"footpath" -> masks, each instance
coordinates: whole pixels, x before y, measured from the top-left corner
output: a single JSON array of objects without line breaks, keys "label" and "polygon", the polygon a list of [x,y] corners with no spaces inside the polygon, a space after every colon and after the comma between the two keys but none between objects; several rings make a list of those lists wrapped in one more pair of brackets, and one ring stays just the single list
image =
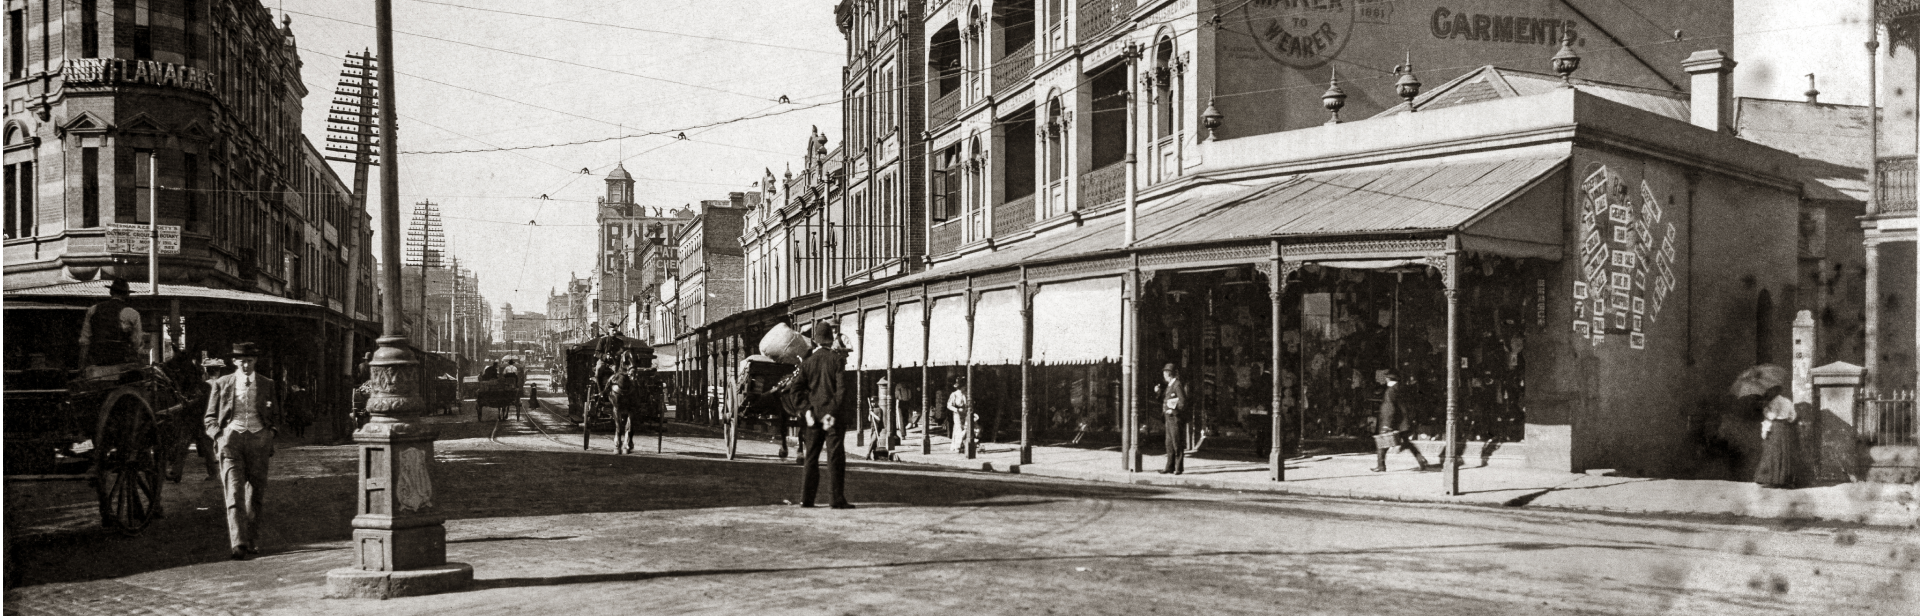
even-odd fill
[{"label": "footpath", "polygon": [[1017,446],[1003,443],[982,443],[973,459],[951,451],[951,441],[937,434],[932,438],[931,453],[922,454],[921,435],[913,431],[892,453],[893,460],[983,471],[1142,485],[1220,489],[1391,501],[1448,503],[1626,513],[1815,520],[1920,529],[1920,484],[1855,483],[1796,489],[1774,489],[1747,482],[1635,478],[1506,467],[1469,460],[1460,472],[1460,495],[1446,495],[1440,471],[1420,472],[1403,453],[1389,457],[1388,472],[1370,472],[1376,458],[1370,453],[1309,456],[1286,461],[1286,482],[1270,481],[1267,461],[1245,454],[1203,452],[1187,456],[1183,475],[1159,474],[1165,456],[1145,455],[1142,473],[1124,470],[1120,453],[1113,448],[1097,449],[1056,446],[1035,446],[1030,464],[1020,464]]}]

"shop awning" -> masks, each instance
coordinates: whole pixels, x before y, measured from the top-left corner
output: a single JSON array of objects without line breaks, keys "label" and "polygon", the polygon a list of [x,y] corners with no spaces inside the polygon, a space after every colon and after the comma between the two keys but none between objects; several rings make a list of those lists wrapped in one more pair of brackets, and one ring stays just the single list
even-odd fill
[{"label": "shop awning", "polygon": [[968,352],[968,326],[966,321],[967,301],[965,294],[935,298],[929,322],[929,365],[936,366],[965,364]]},{"label": "shop awning", "polygon": [[894,320],[894,335],[892,343],[893,356],[892,363],[894,367],[918,367],[925,361],[924,352],[925,346],[924,329],[921,321],[923,312],[923,301],[903,302],[896,306]]},{"label": "shop awning", "polygon": [[[1464,249],[1512,257],[1559,260],[1565,188],[1552,180],[1567,167],[1568,154],[1536,148],[1521,153],[1479,154],[1225,183],[1202,184],[1141,204],[1135,248],[1165,248],[1236,241],[1280,240],[1292,244],[1314,242],[1318,239],[1389,234],[1458,234]],[[910,284],[1031,263],[1126,253],[1123,217],[1115,215],[1093,220],[1083,227],[1059,229],[988,253],[949,262],[892,283]],[[1354,254],[1351,258],[1375,260],[1425,255]]]},{"label": "shop awning", "polygon": [[1119,277],[1107,277],[1052,284],[1042,284],[1033,298],[1033,342],[1032,359],[1036,364],[1065,364],[1117,360],[1121,354],[1122,323],[1121,282]]},{"label": "shop awning", "polygon": [[862,339],[859,370],[886,370],[889,357],[889,333],[887,329],[887,316],[885,308],[868,309],[864,313],[864,335]]},{"label": "shop awning", "polygon": [[973,344],[971,363],[977,365],[1018,364],[1024,342],[1024,324],[1020,311],[1019,291],[1015,289],[1002,289],[979,294],[975,307]]},{"label": "shop awning", "polygon": [[[161,284],[159,300],[208,300],[241,303],[280,310],[325,309],[318,304],[261,293],[186,285]],[[38,300],[57,303],[62,300],[91,303],[109,298],[107,284],[103,281],[66,283],[21,289],[7,289],[4,297],[10,305],[17,300]],[[131,301],[137,306],[150,299],[148,283],[134,282],[129,285],[133,295]]]}]

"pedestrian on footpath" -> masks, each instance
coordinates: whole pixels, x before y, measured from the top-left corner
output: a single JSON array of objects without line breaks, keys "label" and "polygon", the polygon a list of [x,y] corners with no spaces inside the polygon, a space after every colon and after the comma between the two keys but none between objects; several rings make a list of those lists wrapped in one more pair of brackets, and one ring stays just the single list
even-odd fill
[{"label": "pedestrian on footpath", "polygon": [[1163,367],[1163,378],[1166,384],[1163,398],[1166,438],[1165,446],[1167,454],[1165,467],[1158,473],[1179,475],[1184,473],[1184,464],[1185,450],[1182,420],[1187,407],[1187,396],[1184,391],[1184,383],[1178,378],[1175,364],[1169,363]]},{"label": "pedestrian on footpath", "polygon": [[255,343],[242,342],[234,345],[231,354],[237,371],[214,381],[209,409],[204,418],[206,433],[215,441],[220,461],[232,558],[238,561],[259,552],[258,537],[274,437],[282,421],[275,382],[255,371],[261,352]]},{"label": "pedestrian on footpath", "polygon": [[1782,386],[1772,386],[1762,397],[1763,419],[1761,430],[1763,443],[1761,457],[1754,481],[1764,487],[1790,489],[1797,486],[1796,463],[1793,450],[1799,445],[1797,412],[1793,403],[1782,394]]},{"label": "pedestrian on footpath", "polygon": [[946,407],[951,417],[952,427],[949,433],[951,452],[956,453],[964,453],[966,444],[972,438],[970,417],[972,412],[972,401],[967,395],[964,377],[955,376],[952,381],[953,391],[948,397]]},{"label": "pedestrian on footpath", "polygon": [[847,391],[845,353],[834,347],[835,333],[832,324],[823,321],[814,325],[809,333],[814,349],[801,364],[793,386],[805,406],[803,418],[805,428],[802,507],[814,507],[819,481],[819,465],[823,450],[827,458],[830,506],[835,509],[851,509],[855,507],[845,498],[844,483],[846,464],[845,447],[847,428],[855,419],[851,397]]},{"label": "pedestrian on footpath", "polygon": [[[539,387],[537,383],[528,383],[528,397],[525,411],[528,412],[538,409],[538,393]],[[516,419],[520,419],[520,410],[516,408]]]},{"label": "pedestrian on footpath", "polygon": [[1420,450],[1412,444],[1408,436],[1410,429],[1410,423],[1406,414],[1401,412],[1398,405],[1399,377],[1395,371],[1387,371],[1385,375],[1386,388],[1382,396],[1378,414],[1378,437],[1376,437],[1377,461],[1371,472],[1385,472],[1386,458],[1391,449],[1397,448],[1412,453],[1419,465],[1419,470],[1423,471],[1428,470],[1429,464]]}]

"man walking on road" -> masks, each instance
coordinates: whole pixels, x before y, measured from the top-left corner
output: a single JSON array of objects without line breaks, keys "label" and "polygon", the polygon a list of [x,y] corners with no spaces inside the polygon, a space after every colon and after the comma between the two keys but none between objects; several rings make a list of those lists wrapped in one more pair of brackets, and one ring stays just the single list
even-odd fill
[{"label": "man walking on road", "polygon": [[256,363],[261,353],[255,343],[243,342],[234,345],[232,355],[237,371],[214,381],[204,422],[207,434],[216,444],[223,483],[232,558],[238,561],[258,552],[257,534],[268,476],[269,460],[274,448],[273,439],[282,420],[274,381],[256,373]]},{"label": "man walking on road", "polygon": [[805,426],[802,507],[814,507],[819,481],[819,465],[823,448],[827,457],[829,489],[832,509],[854,509],[845,497],[844,482],[846,466],[845,438],[847,429],[854,419],[845,381],[846,362],[844,354],[834,348],[835,332],[831,324],[823,321],[812,326],[810,336],[815,348],[801,364],[793,387],[806,406],[804,417]]}]

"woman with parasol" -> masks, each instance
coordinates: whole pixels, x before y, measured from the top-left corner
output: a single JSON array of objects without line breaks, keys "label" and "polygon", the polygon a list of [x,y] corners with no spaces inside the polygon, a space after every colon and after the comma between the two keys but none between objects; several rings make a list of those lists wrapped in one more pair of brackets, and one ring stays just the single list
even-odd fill
[{"label": "woman with parasol", "polygon": [[1764,364],[1746,370],[1737,378],[1730,393],[1743,399],[1749,396],[1757,397],[1756,405],[1761,412],[1762,454],[1753,480],[1764,487],[1793,488],[1796,482],[1794,451],[1798,446],[1797,411],[1792,401],[1783,394],[1789,380],[1787,371],[1779,366]]}]

